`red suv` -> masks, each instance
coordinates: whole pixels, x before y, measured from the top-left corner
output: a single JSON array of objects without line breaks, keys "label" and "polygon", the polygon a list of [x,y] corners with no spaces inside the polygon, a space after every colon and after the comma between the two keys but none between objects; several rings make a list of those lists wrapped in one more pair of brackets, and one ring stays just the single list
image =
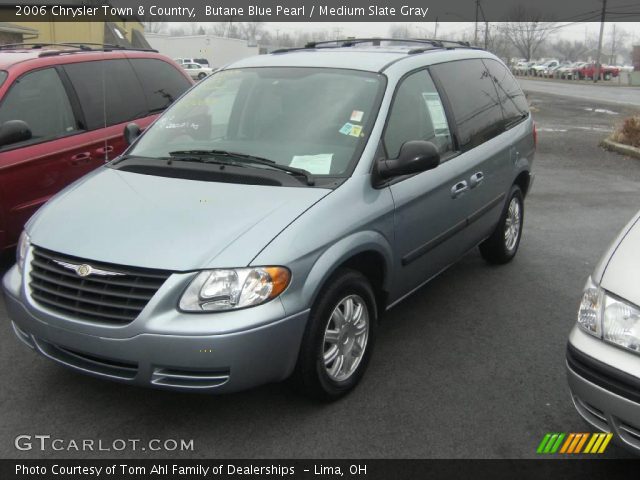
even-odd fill
[{"label": "red suv", "polygon": [[115,48],[93,49],[81,45],[69,46],[0,46],[0,252],[15,245],[24,224],[39,207],[62,188],[121,153],[127,147],[123,134],[124,125],[133,120],[144,129],[169,105],[193,84],[192,80],[176,63],[154,51],[138,51]]}]

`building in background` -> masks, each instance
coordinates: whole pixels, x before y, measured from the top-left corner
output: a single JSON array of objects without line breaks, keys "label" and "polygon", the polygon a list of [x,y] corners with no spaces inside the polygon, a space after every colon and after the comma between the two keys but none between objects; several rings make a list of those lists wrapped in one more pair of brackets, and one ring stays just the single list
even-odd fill
[{"label": "building in background", "polygon": [[21,43],[37,37],[38,31],[34,29],[16,24],[5,22],[0,22],[0,45],[4,44]]},{"label": "building in background", "polygon": [[207,59],[211,68],[218,68],[240,59],[260,54],[260,48],[255,45],[251,45],[245,40],[220,37],[210,35],[172,36],[165,34],[157,34],[147,33],[146,37],[152,48],[174,59],[179,58],[190,58]]},{"label": "building in background", "polygon": [[[42,43],[82,43],[109,44],[137,48],[151,48],[144,35],[144,27],[141,21],[136,17],[112,17],[105,21],[94,22],[76,21],[54,21],[54,17],[50,14],[38,17],[38,21],[14,21],[10,23],[0,23],[0,44],[27,42]],[[83,0],[20,0],[20,5],[54,5],[75,6],[84,4]],[[15,12],[15,5],[0,5],[0,13],[4,10]],[[2,24],[7,31],[3,33]],[[24,30],[21,35],[19,30]]]}]

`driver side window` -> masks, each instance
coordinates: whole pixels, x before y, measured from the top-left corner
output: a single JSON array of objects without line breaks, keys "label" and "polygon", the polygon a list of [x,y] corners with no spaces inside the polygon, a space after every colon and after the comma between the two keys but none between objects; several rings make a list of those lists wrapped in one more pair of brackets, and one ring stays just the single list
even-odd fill
[{"label": "driver side window", "polygon": [[398,158],[401,146],[406,142],[412,140],[422,140],[432,142],[437,148],[441,156],[452,151],[452,139],[443,105],[435,86],[426,70],[422,70],[412,74],[405,78],[397,89],[390,112],[387,125],[383,139],[389,158]]}]

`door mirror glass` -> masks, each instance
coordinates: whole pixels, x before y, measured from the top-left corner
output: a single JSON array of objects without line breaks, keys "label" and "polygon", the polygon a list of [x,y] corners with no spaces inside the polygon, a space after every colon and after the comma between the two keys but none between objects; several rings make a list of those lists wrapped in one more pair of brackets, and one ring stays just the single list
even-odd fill
[{"label": "door mirror glass", "polygon": [[400,150],[398,158],[394,159],[380,160],[378,163],[378,172],[382,178],[387,178],[418,173],[436,168],[440,162],[440,156],[437,147],[431,142],[419,140],[404,142]]},{"label": "door mirror glass", "polygon": [[29,140],[32,138],[32,133],[27,123],[21,120],[9,120],[0,125],[0,147]]},{"label": "door mirror glass", "polygon": [[127,144],[130,145],[134,142],[137,137],[141,134],[141,130],[139,126],[135,123],[130,123],[125,126],[124,131],[124,137]]}]

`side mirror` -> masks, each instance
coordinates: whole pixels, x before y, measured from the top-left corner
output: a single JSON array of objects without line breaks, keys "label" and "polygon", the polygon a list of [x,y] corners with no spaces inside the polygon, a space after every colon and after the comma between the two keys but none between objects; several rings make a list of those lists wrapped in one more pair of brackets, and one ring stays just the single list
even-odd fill
[{"label": "side mirror", "polygon": [[32,133],[27,123],[21,120],[9,120],[0,125],[0,147],[20,142],[26,141],[32,138]]},{"label": "side mirror", "polygon": [[125,126],[124,131],[124,138],[128,145],[131,145],[135,140],[142,132],[139,126],[135,123],[130,123]]},{"label": "side mirror", "polygon": [[381,178],[388,178],[422,172],[436,168],[440,162],[440,155],[435,145],[431,142],[419,140],[405,142],[402,146],[397,159],[388,159],[378,161],[378,172]]}]

